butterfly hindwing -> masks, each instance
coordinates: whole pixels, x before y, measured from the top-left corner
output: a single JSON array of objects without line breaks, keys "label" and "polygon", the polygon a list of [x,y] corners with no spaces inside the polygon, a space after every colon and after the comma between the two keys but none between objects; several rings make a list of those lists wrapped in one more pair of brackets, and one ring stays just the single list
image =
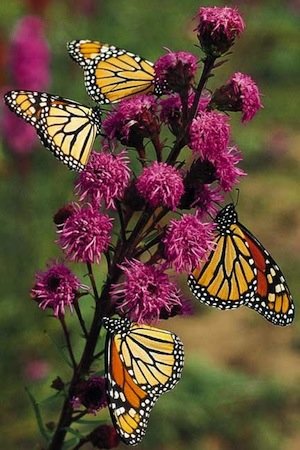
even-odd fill
[{"label": "butterfly hindwing", "polygon": [[269,321],[276,325],[284,326],[289,324],[293,321],[294,315],[294,306],[291,294],[284,276],[281,270],[267,250],[263,246],[243,225],[240,225],[243,230],[257,269],[257,287],[255,296],[245,305],[259,312],[262,315]]},{"label": "butterfly hindwing", "polygon": [[106,367],[108,402],[112,420],[119,435],[126,444],[135,445],[140,442],[147,428],[150,413],[157,399],[164,393],[172,389],[180,379],[184,361],[183,346],[178,337],[172,333],[152,327],[133,323],[126,319],[117,320],[104,318],[104,326],[108,330],[106,346]]},{"label": "butterfly hindwing", "polygon": [[259,241],[255,238],[245,226],[238,222],[237,214],[233,204],[228,204],[218,214],[215,221],[216,225],[216,232],[215,247],[203,265],[198,265],[188,278],[188,284],[193,294],[203,303],[223,309],[230,309],[245,305],[255,310],[275,325],[285,326],[292,322],[294,315],[294,306],[290,292],[282,272],[272,257]]},{"label": "butterfly hindwing", "polygon": [[85,40],[76,40],[68,43],[68,50],[70,55],[84,70],[84,79],[87,92],[94,101],[101,103],[113,103],[121,100],[126,99],[138,94],[145,94],[149,92],[161,93],[159,89],[155,84],[154,68],[152,63],[139,56],[127,51],[108,44],[103,44],[97,41]]},{"label": "butterfly hindwing", "polygon": [[58,96],[45,93],[30,91],[10,91],[5,96],[5,101],[11,110],[35,127],[36,131],[44,146],[50,150],[54,155],[58,159],[68,166],[70,169],[79,171],[83,169],[87,162],[95,140],[96,135],[100,133],[100,111],[96,108],[87,107],[79,103]]}]

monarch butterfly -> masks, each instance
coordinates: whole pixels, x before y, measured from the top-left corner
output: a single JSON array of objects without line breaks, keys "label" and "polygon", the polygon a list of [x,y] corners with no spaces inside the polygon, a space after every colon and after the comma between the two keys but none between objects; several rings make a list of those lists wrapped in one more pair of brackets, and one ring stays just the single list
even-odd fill
[{"label": "monarch butterfly", "polygon": [[137,94],[145,94],[149,92],[160,93],[160,89],[155,83],[155,77],[153,65],[152,63],[139,56],[117,47],[90,40],[74,40],[67,44],[68,51],[70,55],[84,70],[84,75],[86,90],[93,100],[102,104],[107,103],[113,103],[133,96]]},{"label": "monarch butterfly", "polygon": [[34,126],[41,141],[46,148],[53,152],[54,156],[73,170],[81,171],[86,165],[96,137],[100,132],[101,121],[99,108],[90,108],[74,101],[66,99],[56,95],[52,95],[42,92],[17,90],[6,93],[4,97],[5,102],[12,111]]},{"label": "monarch butterfly", "polygon": [[222,309],[230,309],[245,305],[255,310],[269,321],[276,325],[286,326],[292,322],[294,317],[294,303],[285,279],[280,269],[272,257],[259,241],[255,238],[245,226],[238,222],[238,217],[233,204],[227,204],[217,215],[215,220],[217,233],[214,248],[203,267],[197,266],[189,276],[188,284],[193,294],[203,303]]},{"label": "monarch butterfly", "polygon": [[103,325],[107,329],[106,352],[106,369],[108,404],[112,420],[117,431],[121,438],[126,444],[135,445],[141,441],[146,431],[150,412],[160,395],[174,388],[180,378],[184,363],[184,354],[183,345],[179,338],[171,332],[131,322],[127,319],[115,319],[103,318]]}]

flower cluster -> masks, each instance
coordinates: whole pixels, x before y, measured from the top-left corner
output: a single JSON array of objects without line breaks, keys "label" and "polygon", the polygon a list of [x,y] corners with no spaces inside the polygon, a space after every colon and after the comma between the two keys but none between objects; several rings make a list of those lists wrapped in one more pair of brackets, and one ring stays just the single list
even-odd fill
[{"label": "flower cluster", "polygon": [[146,264],[134,259],[125,262],[121,267],[126,279],[122,283],[116,284],[111,288],[111,295],[112,299],[116,304],[117,310],[123,315],[125,315],[135,322],[142,323],[152,323],[159,320],[161,312],[168,315],[172,315],[172,309],[176,306],[180,312],[184,303],[178,289],[173,282],[170,281],[166,273],[164,273],[163,267],[158,267],[150,264]]},{"label": "flower cluster", "polygon": [[[74,193],[76,200],[60,208],[54,216],[58,244],[67,261],[86,264],[86,276],[92,286],[88,290],[93,297],[95,313],[89,329],[81,313],[79,298],[88,292],[65,263],[52,262],[46,270],[38,273],[30,295],[42,309],[51,309],[55,317],[60,319],[74,375],[68,390],[68,398],[64,405],[64,430],[68,430],[72,422],[88,413],[95,413],[108,405],[114,417],[114,408],[121,412],[120,404],[133,398],[126,424],[129,428],[141,414],[135,407],[136,388],[135,367],[147,378],[147,337],[142,336],[143,357],[135,361],[136,337],[132,338],[132,351],[123,343],[131,332],[142,327],[131,323],[146,324],[143,329],[149,331],[151,325],[178,315],[184,316],[193,313],[193,306],[182,294],[173,274],[199,272],[216,247],[216,229],[214,219],[227,192],[231,191],[245,173],[238,165],[242,159],[241,153],[233,143],[229,112],[242,112],[241,122],[249,122],[262,107],[259,89],[250,75],[235,72],[224,85],[212,91],[207,86],[215,68],[222,65],[217,60],[231,48],[244,29],[244,21],[236,9],[225,7],[201,7],[197,17],[197,33],[204,56],[200,57],[184,51],[174,52],[170,51],[159,58],[153,66],[137,56],[116,51],[127,80],[122,100],[122,83],[117,83],[121,101],[108,112],[102,124],[102,148],[92,152],[86,166],[79,175],[75,183]],[[79,441],[76,449],[89,442],[97,448],[112,448],[120,442],[114,427],[102,424]],[[64,315],[67,309],[75,310],[85,343],[81,358],[74,354]],[[130,91],[132,71],[136,76],[133,83],[141,83],[140,94],[135,95]],[[65,391],[66,384],[58,377],[51,385],[58,391]],[[107,346],[101,346],[100,331],[102,326],[108,330]],[[102,374],[100,363],[104,353],[106,362],[106,378],[94,374]],[[151,350],[149,359],[154,366],[156,352]],[[168,357],[176,369],[176,350],[173,355]],[[141,436],[137,432],[134,439],[128,443],[138,443]],[[45,52],[36,43],[38,58]],[[41,72],[37,78],[46,82],[45,73]],[[109,318],[115,314],[124,319],[115,321]],[[32,31],[37,31],[38,24],[32,21]],[[142,393],[150,386],[143,382]],[[117,323],[116,329],[106,323]],[[154,368],[149,377],[156,377]],[[143,79],[143,67],[148,67]],[[134,70],[129,66],[132,57]],[[162,379],[169,376],[162,371]],[[131,392],[122,392],[122,386]]]},{"label": "flower cluster", "polygon": [[175,168],[165,163],[154,162],[152,165],[144,169],[142,173],[137,180],[136,186],[139,193],[153,208],[161,206],[175,210],[184,192],[183,180],[179,171]]},{"label": "flower cluster", "polygon": [[115,155],[106,151],[100,153],[92,152],[90,159],[84,171],[81,172],[75,186],[75,190],[79,196],[80,201],[87,199],[96,206],[99,206],[100,202],[103,200],[107,208],[115,208],[115,202],[122,199],[126,188],[130,180],[129,160],[125,151],[120,152],[119,154]]},{"label": "flower cluster", "polygon": [[204,52],[218,57],[228,51],[233,44],[236,37],[239,37],[244,30],[245,26],[244,21],[237,10],[229,7],[200,7],[198,14],[198,21],[197,30],[199,41]]},{"label": "flower cluster", "polygon": [[157,105],[155,97],[150,95],[140,95],[130,99],[121,101],[118,107],[111,113],[108,116],[103,122],[103,128],[107,136],[110,140],[117,139],[124,145],[141,148],[144,138],[152,138],[156,136],[159,131],[159,126],[156,117],[157,109]]},{"label": "flower cluster", "polygon": [[72,261],[90,263],[99,263],[102,253],[106,251],[109,245],[112,227],[112,220],[108,215],[101,213],[91,205],[89,204],[83,207],[78,205],[74,205],[74,211],[65,221],[62,228],[58,230],[59,237],[58,241],[68,258]]},{"label": "flower cluster", "polygon": [[79,407],[82,405],[86,408],[89,413],[95,413],[101,409],[107,406],[106,389],[106,385],[104,377],[93,375],[89,379],[80,381],[75,388],[75,392],[72,399],[72,405],[74,409]]},{"label": "flower cluster", "polygon": [[34,286],[31,291],[31,296],[38,304],[40,308],[44,309],[49,308],[53,310],[53,314],[57,317],[65,314],[66,306],[73,310],[73,305],[81,285],[79,279],[62,263],[55,262],[50,264],[47,270],[43,272],[38,272],[36,275],[36,281]]}]

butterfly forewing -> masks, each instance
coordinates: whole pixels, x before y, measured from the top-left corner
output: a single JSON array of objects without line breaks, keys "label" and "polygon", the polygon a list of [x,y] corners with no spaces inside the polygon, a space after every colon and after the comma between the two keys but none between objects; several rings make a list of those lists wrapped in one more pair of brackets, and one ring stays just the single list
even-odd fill
[{"label": "butterfly forewing", "polygon": [[293,321],[295,308],[291,294],[284,276],[281,270],[267,250],[263,246],[241,223],[240,225],[243,230],[257,269],[257,287],[255,296],[247,303],[247,306],[255,310],[265,317],[269,321],[276,325],[287,326]]},{"label": "butterfly forewing", "polygon": [[188,284],[193,294],[202,302],[210,306],[216,307],[220,309],[231,309],[236,308],[248,302],[255,295],[256,277],[257,271],[243,232],[238,225],[236,216],[233,211],[224,208],[218,215],[216,219],[217,231],[215,242],[215,247],[208,257],[206,263],[198,266],[190,275],[188,279]]},{"label": "butterfly forewing", "polygon": [[83,40],[73,41],[68,44],[68,50],[70,55],[77,63],[83,67],[86,90],[93,100],[100,103],[113,103],[133,96],[139,94],[144,94],[150,92],[155,92],[159,93],[159,89],[155,84],[155,80],[153,64],[137,55],[122,49],[95,41]]},{"label": "butterfly forewing", "polygon": [[71,169],[79,171],[84,168],[89,158],[96,136],[100,131],[101,122],[100,117],[100,111],[96,108],[90,108],[68,99],[45,93],[26,91],[11,91],[5,95],[5,101],[12,111],[27,121],[36,128],[37,133],[45,147],[49,149],[54,155]]},{"label": "butterfly forewing", "polygon": [[183,345],[175,334],[148,326],[132,323],[126,319],[115,320],[104,318],[104,326],[108,329],[106,349],[106,368],[108,387],[107,385],[110,412],[117,431],[125,443],[135,445],[142,439],[147,427],[150,412],[160,395],[172,389],[180,379],[184,361]]}]

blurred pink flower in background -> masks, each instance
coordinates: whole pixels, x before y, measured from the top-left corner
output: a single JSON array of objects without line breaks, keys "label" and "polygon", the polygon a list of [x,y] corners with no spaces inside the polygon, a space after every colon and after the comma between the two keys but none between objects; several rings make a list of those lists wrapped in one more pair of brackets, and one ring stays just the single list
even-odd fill
[{"label": "blurred pink flower in background", "polygon": [[[19,20],[16,24],[13,30],[8,53],[9,57],[7,62],[10,75],[10,85],[15,89],[35,90],[42,91],[48,88],[50,81],[50,52],[44,32],[45,25],[43,19],[37,16],[29,15]],[[1,120],[1,131],[6,142],[11,150],[17,154],[27,154],[31,152],[37,140],[36,134],[34,128],[12,113],[4,105]]]},{"label": "blurred pink flower in background", "polygon": [[49,66],[50,60],[50,51],[45,36],[44,29],[45,27],[43,19],[36,16],[30,15],[24,17],[18,21],[13,32],[10,47],[10,57],[8,61],[14,86],[19,89],[44,90],[48,87],[50,80]]},{"label": "blurred pink flower in background", "polygon": [[50,367],[47,361],[40,359],[34,359],[27,361],[25,364],[24,370],[24,374],[27,379],[31,381],[36,381],[41,380],[47,377],[48,373],[49,373]]}]

